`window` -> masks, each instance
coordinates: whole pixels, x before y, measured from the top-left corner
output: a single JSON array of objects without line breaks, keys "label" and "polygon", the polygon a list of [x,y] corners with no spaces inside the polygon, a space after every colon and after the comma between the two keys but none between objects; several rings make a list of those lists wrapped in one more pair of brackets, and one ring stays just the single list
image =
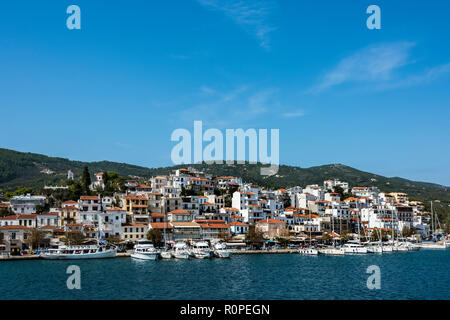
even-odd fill
[{"label": "window", "polygon": [[13,232],[11,234],[11,240],[15,240],[16,238],[16,234],[17,233]]}]

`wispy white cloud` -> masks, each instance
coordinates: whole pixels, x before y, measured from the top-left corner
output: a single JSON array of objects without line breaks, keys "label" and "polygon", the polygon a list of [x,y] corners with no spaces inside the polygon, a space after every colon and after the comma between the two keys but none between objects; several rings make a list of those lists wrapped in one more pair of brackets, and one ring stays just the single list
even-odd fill
[{"label": "wispy white cloud", "polygon": [[384,43],[366,47],[343,59],[331,70],[324,75],[318,84],[306,91],[309,93],[318,93],[337,86],[349,83],[370,85],[370,90],[389,90],[397,88],[417,85],[433,81],[442,76],[450,73],[450,64],[439,65],[415,74],[406,74],[402,68],[415,62],[411,57],[411,51],[415,44],[411,42],[397,42],[393,43]]},{"label": "wispy white cloud", "polygon": [[346,83],[358,82],[356,83],[366,82],[387,81],[391,79],[394,71],[401,67],[410,63],[410,51],[416,44],[409,42],[398,42],[396,43],[381,44],[367,47],[341,60],[338,65],[324,75],[320,83],[311,89],[312,92],[319,92],[332,87]]},{"label": "wispy white cloud", "polygon": [[270,33],[278,29],[271,22],[272,11],[277,7],[277,3],[273,0],[222,0],[196,0],[202,5],[207,8],[222,12],[236,23],[258,39],[261,47],[266,49],[270,49]]},{"label": "wispy white cloud", "polygon": [[282,114],[283,117],[290,118],[300,117],[305,115],[305,112],[302,110],[296,110],[298,111],[287,112]]},{"label": "wispy white cloud", "polygon": [[217,89],[206,86],[202,86],[199,91],[199,96],[192,98],[198,102],[179,111],[175,111],[174,119],[181,119],[185,122],[191,122],[195,120],[203,120],[205,124],[220,128],[239,125],[243,126],[257,119],[262,119],[267,116],[269,116],[271,111],[278,111],[280,105],[277,95],[278,89],[274,88],[255,89],[245,85],[243,85],[227,91],[221,91]]},{"label": "wispy white cloud", "polygon": [[439,78],[450,74],[450,63],[447,64],[439,65],[426,70],[421,73],[407,76],[402,79],[400,79],[393,81],[381,84],[376,87],[377,90],[389,90],[398,88],[402,87],[417,86],[417,85],[429,83]]}]

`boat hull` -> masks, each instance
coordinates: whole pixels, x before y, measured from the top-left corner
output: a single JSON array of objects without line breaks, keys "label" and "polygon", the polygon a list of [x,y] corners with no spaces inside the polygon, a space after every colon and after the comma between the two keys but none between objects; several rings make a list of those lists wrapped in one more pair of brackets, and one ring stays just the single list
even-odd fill
[{"label": "boat hull", "polygon": [[345,246],[343,249],[346,254],[367,254],[368,252],[367,248],[359,248],[349,247],[345,248]]},{"label": "boat hull", "polygon": [[102,252],[89,253],[83,254],[85,253],[75,254],[54,254],[42,253],[40,256],[41,258],[51,260],[70,260],[91,259],[95,259],[114,258],[116,255],[116,250],[109,250]]},{"label": "boat hull", "polygon": [[326,248],[328,249],[323,249],[319,250],[320,255],[321,254],[330,255],[345,255],[345,252],[343,250],[335,248]]},{"label": "boat hull", "polygon": [[319,251],[315,249],[300,249],[298,252],[303,255],[310,255],[314,256],[319,254]]},{"label": "boat hull", "polygon": [[167,251],[162,251],[161,254],[161,258],[164,259],[172,259],[172,257],[173,257],[171,252]]},{"label": "boat hull", "polygon": [[195,258],[198,259],[207,259],[211,258],[211,256],[210,252],[195,252],[193,253]]},{"label": "boat hull", "polygon": [[446,249],[446,244],[421,244],[420,247],[422,249]]},{"label": "boat hull", "polygon": [[368,253],[381,253],[383,252],[382,247],[378,247],[374,246],[375,247],[368,247],[367,250]]},{"label": "boat hull", "polygon": [[179,259],[189,259],[190,255],[188,252],[175,252],[174,254],[174,258]]},{"label": "boat hull", "polygon": [[156,252],[154,253],[133,253],[131,254],[131,258],[142,260],[156,260],[159,258],[159,254]]},{"label": "boat hull", "polygon": [[221,258],[230,258],[231,256],[231,252],[227,250],[216,250],[215,252],[215,256]]}]

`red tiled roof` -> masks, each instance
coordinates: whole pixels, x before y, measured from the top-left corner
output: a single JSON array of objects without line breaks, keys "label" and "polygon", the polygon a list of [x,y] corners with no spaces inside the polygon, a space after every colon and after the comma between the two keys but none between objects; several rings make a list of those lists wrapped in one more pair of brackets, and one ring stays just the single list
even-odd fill
[{"label": "red tiled roof", "polygon": [[82,196],[81,195],[80,200],[99,200],[101,199],[97,196]]},{"label": "red tiled roof", "polygon": [[184,210],[178,209],[176,210],[172,210],[174,211],[169,212],[169,214],[190,214],[189,212]]},{"label": "red tiled roof", "polygon": [[164,229],[164,228],[168,229],[172,229],[172,226],[168,223],[160,222],[156,222],[158,223],[150,223],[151,228],[156,229]]},{"label": "red tiled roof", "polygon": [[232,222],[227,225],[231,226],[247,226],[249,225],[241,222],[235,221],[236,222]]},{"label": "red tiled roof", "polygon": [[27,230],[31,230],[31,228],[29,227],[18,225],[8,225],[6,226],[2,226],[1,225],[0,230],[14,230],[18,229]]}]

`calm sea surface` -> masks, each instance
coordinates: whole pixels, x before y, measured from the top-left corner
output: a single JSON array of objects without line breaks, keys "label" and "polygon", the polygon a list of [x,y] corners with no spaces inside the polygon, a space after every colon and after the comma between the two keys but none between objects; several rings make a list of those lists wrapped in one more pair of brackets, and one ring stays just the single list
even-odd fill
[{"label": "calm sea surface", "polygon": [[[416,252],[337,256],[303,256],[295,254],[265,255],[235,255],[230,259],[137,261],[130,258],[120,258],[104,260],[64,261],[33,260],[27,261],[0,261],[0,299],[450,299],[450,250],[446,250],[423,250]],[[78,265],[81,270],[81,290],[69,290],[66,285],[67,277],[66,270],[69,265]],[[369,290],[365,284],[369,275],[365,271],[369,265],[378,265],[381,270],[381,290]]]}]

